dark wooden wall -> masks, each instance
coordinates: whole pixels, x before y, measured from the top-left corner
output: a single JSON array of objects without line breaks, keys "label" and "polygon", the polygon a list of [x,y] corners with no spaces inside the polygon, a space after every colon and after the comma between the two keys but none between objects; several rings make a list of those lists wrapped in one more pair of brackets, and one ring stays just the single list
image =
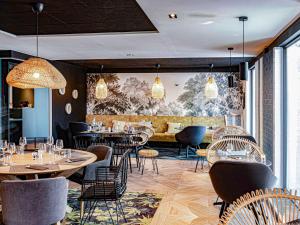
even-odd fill
[{"label": "dark wooden wall", "polygon": [[[86,111],[86,73],[85,69],[81,67],[68,64],[63,62],[58,62],[56,61],[51,63],[64,75],[65,79],[66,77],[67,84],[64,95],[60,95],[58,90],[52,90],[52,117],[53,131],[53,135],[56,139],[59,135],[60,128],[67,129],[70,121],[85,121]],[[70,102],[72,106],[72,113],[68,115],[65,111],[65,105]],[[74,89],[78,89],[78,98],[73,100],[72,93]]]}]

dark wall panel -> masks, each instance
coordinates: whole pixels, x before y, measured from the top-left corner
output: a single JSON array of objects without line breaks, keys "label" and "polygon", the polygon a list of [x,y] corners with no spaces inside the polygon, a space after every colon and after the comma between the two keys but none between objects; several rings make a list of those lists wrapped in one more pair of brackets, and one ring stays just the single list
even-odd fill
[{"label": "dark wall panel", "polygon": [[[74,121],[85,121],[86,111],[86,72],[83,68],[65,63],[56,61],[51,63],[63,74],[67,81],[67,84],[64,95],[60,95],[58,90],[52,90],[52,113],[53,135],[55,137],[60,136],[58,132],[61,131],[57,128],[59,127],[64,129],[68,129],[69,122]],[[72,106],[72,113],[68,115],[65,111],[65,105],[70,102]],[[74,99],[72,96],[72,92],[74,89],[78,89],[78,98]]]},{"label": "dark wall panel", "polygon": [[273,51],[270,51],[264,55],[263,60],[263,148],[265,153],[268,160],[273,161],[273,78]]}]

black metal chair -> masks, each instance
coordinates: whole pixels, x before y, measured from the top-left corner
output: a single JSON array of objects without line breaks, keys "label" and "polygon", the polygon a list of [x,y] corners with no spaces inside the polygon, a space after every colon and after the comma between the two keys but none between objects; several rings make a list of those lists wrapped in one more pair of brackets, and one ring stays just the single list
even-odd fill
[{"label": "black metal chair", "polygon": [[179,144],[180,145],[179,150],[179,155],[181,151],[181,147],[186,146],[186,158],[188,158],[189,150],[193,147],[198,149],[205,135],[206,131],[206,127],[204,126],[189,126],[187,127],[186,127],[180,132],[175,135],[176,140]]},{"label": "black metal chair", "polygon": [[97,156],[97,160],[93,163],[88,165],[84,168],[78,171],[71,175],[68,179],[76,183],[81,184],[82,184],[84,180],[95,180],[96,178],[96,171],[97,167],[110,166],[111,162],[112,152],[112,148],[108,146],[100,145],[92,145],[87,148],[87,151],[91,152]]},{"label": "black metal chair", "polygon": [[84,122],[70,122],[69,124],[69,128],[72,135],[73,136],[80,135],[81,133],[81,132],[89,130],[88,129],[88,124]]},{"label": "black metal chair", "polygon": [[209,172],[210,177],[215,191],[218,195],[223,201],[219,216],[221,218],[224,212],[228,207],[231,204],[238,198],[246,193],[260,189],[272,188],[275,184],[277,179],[276,178],[269,167],[261,163],[250,162],[242,161],[218,161],[214,163]]},{"label": "black metal chair", "polygon": [[[101,167],[96,168],[96,180],[84,180],[83,182],[81,196],[78,198],[81,203],[81,224],[85,224],[91,217],[95,209],[100,202],[104,202],[107,208],[111,218],[113,224],[120,224],[119,223],[119,212],[123,217],[124,221],[127,222],[124,213],[122,204],[120,200],[124,194],[127,188],[127,181],[128,159],[129,151],[126,151],[122,156],[117,166]],[[115,222],[112,217],[110,213],[110,208],[107,202],[114,202],[116,207],[114,207],[117,217],[117,221]]]},{"label": "black metal chair", "polygon": [[69,135],[72,147],[75,147],[75,143],[74,136],[78,136],[82,135],[83,130],[84,131],[87,131],[88,129],[88,124],[84,122],[70,122],[69,125]]},{"label": "black metal chair", "polygon": [[107,143],[102,139],[100,135],[96,134],[79,134],[81,135],[77,135],[73,136],[74,146],[75,149],[83,150],[87,150],[88,147],[92,145],[102,145],[100,144],[106,145]]}]

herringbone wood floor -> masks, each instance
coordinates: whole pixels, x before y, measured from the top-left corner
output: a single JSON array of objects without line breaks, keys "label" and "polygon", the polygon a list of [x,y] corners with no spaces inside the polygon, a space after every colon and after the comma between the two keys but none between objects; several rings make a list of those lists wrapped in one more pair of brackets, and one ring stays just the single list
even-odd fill
[{"label": "herringbone wood floor", "polygon": [[[128,172],[129,177],[128,184],[128,191],[137,192],[148,192],[161,193],[164,195],[159,207],[152,221],[151,225],[214,225],[218,224],[218,218],[219,208],[214,206],[213,203],[216,199],[217,196],[212,187],[208,173],[207,165],[202,172],[200,164],[197,173],[194,172],[196,161],[172,160],[158,159],[159,175],[155,174],[152,170],[152,166],[151,161],[147,161],[145,170],[142,176],[136,167],[135,160],[133,158],[133,172],[132,174]],[[71,182],[71,188],[80,187],[79,185]]]},{"label": "herringbone wood floor", "polygon": [[218,222],[218,216],[219,208],[214,206],[213,203],[216,199],[217,195],[215,193],[211,184],[209,176],[207,172],[207,168],[202,171],[199,167],[197,173],[194,172],[196,161],[174,160],[168,160],[158,159],[159,175],[156,175],[152,170],[151,160],[149,160],[146,165],[146,170],[142,176],[134,166],[133,174],[129,174],[128,191],[156,192],[165,194],[164,195],[163,199],[152,221],[151,225],[184,225],[188,224],[195,225],[216,225]]}]

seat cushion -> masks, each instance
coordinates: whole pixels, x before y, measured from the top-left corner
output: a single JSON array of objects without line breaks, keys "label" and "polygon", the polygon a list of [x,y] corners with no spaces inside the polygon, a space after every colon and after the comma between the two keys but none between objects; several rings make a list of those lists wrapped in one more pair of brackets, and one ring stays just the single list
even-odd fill
[{"label": "seat cushion", "polygon": [[[154,134],[150,139],[150,141],[157,142],[176,142],[175,135],[176,134],[164,133],[154,133]],[[205,135],[203,140],[202,143],[211,143],[212,141],[212,132],[208,131]]]},{"label": "seat cushion", "polygon": [[175,135],[176,134],[166,133],[154,133],[154,134],[150,139],[150,141],[159,142],[176,142]]}]

